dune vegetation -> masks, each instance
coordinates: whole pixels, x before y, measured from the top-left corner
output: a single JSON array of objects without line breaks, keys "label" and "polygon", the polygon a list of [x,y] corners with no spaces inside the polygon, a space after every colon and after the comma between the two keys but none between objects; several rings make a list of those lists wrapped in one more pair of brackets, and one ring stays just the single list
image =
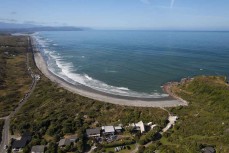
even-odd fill
[{"label": "dune vegetation", "polygon": [[26,66],[26,60],[27,42],[27,38],[22,36],[11,36],[5,35],[7,36],[0,36],[0,117],[7,116],[17,105],[20,100],[28,90],[31,83],[31,78],[28,74]]},{"label": "dune vegetation", "polygon": [[182,107],[172,108],[170,111],[179,116],[179,119],[173,129],[169,131],[169,133],[165,134],[161,140],[161,147],[158,148],[163,152],[189,152],[191,153],[200,152],[200,149],[206,146],[211,146],[215,148],[217,152],[225,153],[229,152],[229,119],[229,86],[227,82],[225,77],[217,76],[199,76],[191,80],[180,84],[172,88],[173,92],[177,95],[181,97],[189,102],[189,107]]}]

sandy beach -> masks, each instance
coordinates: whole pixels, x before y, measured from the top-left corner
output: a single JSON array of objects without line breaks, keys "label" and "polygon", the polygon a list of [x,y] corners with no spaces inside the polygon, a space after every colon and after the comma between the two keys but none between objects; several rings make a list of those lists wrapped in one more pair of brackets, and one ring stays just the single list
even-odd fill
[{"label": "sandy beach", "polygon": [[[89,87],[80,84],[74,85],[55,75],[51,72],[48,69],[45,61],[43,57],[39,51],[35,51],[37,52],[34,52],[34,56],[35,62],[40,71],[48,78],[53,82],[57,83],[60,86],[67,90],[80,95],[96,100],[109,103],[115,104],[128,106],[145,107],[171,107],[182,106],[180,105],[186,106],[187,104],[185,101],[179,98],[174,98],[174,96],[170,96],[162,98],[142,98],[130,97],[115,95],[110,94],[95,90]],[[165,89],[169,89],[168,87]]]}]

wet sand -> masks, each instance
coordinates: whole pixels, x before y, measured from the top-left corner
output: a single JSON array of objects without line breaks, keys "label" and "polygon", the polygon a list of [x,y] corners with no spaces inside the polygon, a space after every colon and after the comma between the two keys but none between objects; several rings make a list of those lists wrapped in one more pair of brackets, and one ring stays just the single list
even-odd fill
[{"label": "wet sand", "polygon": [[[60,86],[74,93],[96,100],[109,103],[128,106],[145,107],[171,107],[182,106],[180,105],[186,106],[187,102],[179,98],[172,95],[169,94],[172,94],[168,92],[169,96],[168,97],[158,98],[144,98],[132,97],[116,95],[103,92],[95,90],[91,88],[80,84],[76,84],[74,85],[55,75],[51,72],[48,69],[45,61],[43,57],[39,51],[35,52],[34,51],[34,56],[35,62],[40,71],[48,78],[53,82],[57,83]],[[169,90],[168,83],[165,89],[166,93]]]}]

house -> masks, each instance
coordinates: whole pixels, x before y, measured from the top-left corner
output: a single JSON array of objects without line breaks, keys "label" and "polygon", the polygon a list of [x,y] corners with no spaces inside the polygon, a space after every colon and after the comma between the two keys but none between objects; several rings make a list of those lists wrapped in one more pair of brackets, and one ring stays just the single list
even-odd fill
[{"label": "house", "polygon": [[12,150],[14,150],[15,152],[15,150],[19,151],[25,147],[27,143],[27,140],[23,138],[22,139],[13,141],[12,146]]},{"label": "house", "polygon": [[101,135],[101,128],[94,128],[92,129],[86,129],[86,133],[87,137],[100,137]]},{"label": "house", "polygon": [[120,126],[116,126],[114,127],[115,131],[115,132],[120,133],[122,132],[123,128]]},{"label": "house", "polygon": [[140,122],[131,124],[132,127],[133,125],[134,130],[141,131],[141,133],[144,133],[145,131],[145,126],[143,122],[141,120]]},{"label": "house", "polygon": [[14,140],[12,144],[12,149],[15,150],[20,150],[24,148],[31,140],[31,133],[29,132],[25,132],[22,136],[20,140]]},{"label": "house", "polygon": [[59,142],[58,146],[60,147],[64,147],[70,145],[71,143],[70,139],[61,139]]},{"label": "house", "polygon": [[201,148],[202,153],[216,153],[216,150],[212,147],[206,147],[202,149]]},{"label": "house", "polygon": [[38,146],[33,146],[31,150],[31,153],[44,153],[45,151],[45,146],[43,145],[36,145]]},{"label": "house", "polygon": [[67,138],[71,141],[69,142],[73,142],[72,143],[77,142],[75,141],[79,139],[77,135],[72,135]]},{"label": "house", "polygon": [[102,126],[103,134],[108,135],[114,135],[115,133],[115,131],[114,126]]}]

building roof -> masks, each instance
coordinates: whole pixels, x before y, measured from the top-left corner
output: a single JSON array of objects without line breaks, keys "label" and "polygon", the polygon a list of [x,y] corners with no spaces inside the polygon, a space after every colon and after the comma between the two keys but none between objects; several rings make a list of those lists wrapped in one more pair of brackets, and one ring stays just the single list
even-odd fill
[{"label": "building roof", "polygon": [[71,135],[66,138],[70,139],[78,139],[78,135],[77,134],[75,135]]},{"label": "building roof", "polygon": [[59,142],[58,146],[63,146],[70,145],[71,144],[70,139],[61,139]]},{"label": "building roof", "polygon": [[78,136],[79,135],[73,135],[66,137],[71,141],[69,142],[74,142],[79,139]]},{"label": "building roof", "polygon": [[23,134],[20,140],[15,140],[12,145],[12,148],[24,148],[29,141],[31,141],[31,133],[27,131],[28,132],[23,133]]},{"label": "building roof", "polygon": [[115,126],[115,128],[114,126],[115,130],[122,130],[122,127],[120,126]]},{"label": "building roof", "polygon": [[145,127],[143,122],[141,121],[137,123],[135,123],[135,126],[139,127],[141,131],[141,133],[145,132]]},{"label": "building roof", "polygon": [[206,147],[202,149],[202,152],[205,153],[215,153],[216,152],[214,148],[212,147]]},{"label": "building roof", "polygon": [[44,152],[45,148],[45,146],[43,145],[36,145],[38,146],[33,146],[31,150],[32,153],[40,153]]},{"label": "building roof", "polygon": [[114,126],[104,126],[103,128],[106,134],[107,133],[111,133],[115,132]]},{"label": "building roof", "polygon": [[15,140],[12,145],[13,150],[15,147],[15,149],[24,148],[25,147],[27,143],[27,139],[23,138],[20,140]]},{"label": "building roof", "polygon": [[101,128],[96,128],[92,129],[86,129],[86,133],[88,136],[91,135],[96,135],[101,133]]}]

